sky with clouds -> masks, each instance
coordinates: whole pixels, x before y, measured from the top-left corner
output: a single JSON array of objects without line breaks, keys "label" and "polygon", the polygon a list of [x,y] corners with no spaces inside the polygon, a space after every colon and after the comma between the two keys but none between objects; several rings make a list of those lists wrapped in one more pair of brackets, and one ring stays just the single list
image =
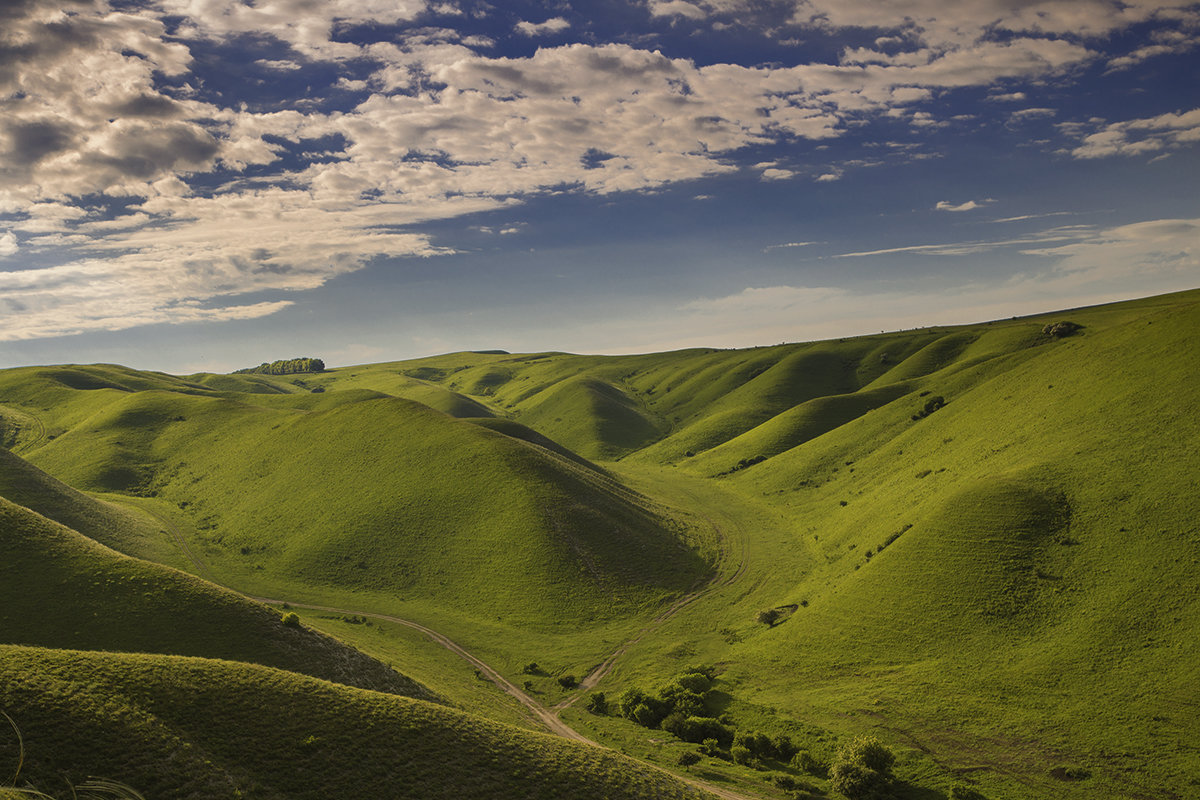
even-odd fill
[{"label": "sky with clouds", "polygon": [[175,372],[220,371],[303,354],[344,365],[467,349],[633,352],[696,346],[749,346],[1001,317],[1200,287],[1200,3],[1085,0],[569,0],[558,2],[457,0],[7,0],[0,4],[0,365],[114,362]]}]

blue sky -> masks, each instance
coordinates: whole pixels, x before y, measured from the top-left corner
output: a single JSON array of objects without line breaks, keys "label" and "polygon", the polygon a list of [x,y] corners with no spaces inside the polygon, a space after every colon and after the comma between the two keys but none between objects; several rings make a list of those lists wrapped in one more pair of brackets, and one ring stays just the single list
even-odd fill
[{"label": "blue sky", "polygon": [[1200,287],[1200,4],[1056,0],[624,0],[490,3],[477,0],[145,0],[126,2],[17,0],[0,7],[0,365],[106,361],[175,372],[220,371],[303,354],[346,365],[464,349],[636,352],[695,346],[746,346],[1002,317]]}]

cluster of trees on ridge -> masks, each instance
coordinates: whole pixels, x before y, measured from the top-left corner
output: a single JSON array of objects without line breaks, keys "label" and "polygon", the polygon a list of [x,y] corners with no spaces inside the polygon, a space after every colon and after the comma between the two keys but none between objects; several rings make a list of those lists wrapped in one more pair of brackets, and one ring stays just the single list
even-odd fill
[{"label": "cluster of trees on ridge", "polygon": [[321,358],[300,357],[286,360],[279,360],[269,363],[265,362],[256,367],[237,370],[233,374],[255,374],[284,375],[306,373],[319,373],[325,371],[325,364]]}]

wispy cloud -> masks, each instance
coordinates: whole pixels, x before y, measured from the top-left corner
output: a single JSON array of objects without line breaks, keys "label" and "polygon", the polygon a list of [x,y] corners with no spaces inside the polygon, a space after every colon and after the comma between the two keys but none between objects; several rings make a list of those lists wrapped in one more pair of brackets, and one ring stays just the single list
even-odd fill
[{"label": "wispy cloud", "polygon": [[977,254],[1004,247],[1023,246],[1051,243],[1078,241],[1090,235],[1095,229],[1091,226],[1065,226],[1014,238],[1001,240],[983,240],[947,243],[914,245],[866,251],[861,251],[837,254],[831,257],[838,258],[864,257],[905,253],[919,253],[943,256],[957,256]]},{"label": "wispy cloud", "polygon": [[949,201],[939,201],[935,206],[935,210],[954,212],[964,212],[980,208],[995,202],[992,198],[988,198],[979,201],[969,200],[962,203],[956,204]]},{"label": "wispy cloud", "polygon": [[808,241],[800,241],[798,242],[790,242],[766,246],[763,250],[763,252],[768,252],[779,249],[796,248],[812,246],[820,242]]}]

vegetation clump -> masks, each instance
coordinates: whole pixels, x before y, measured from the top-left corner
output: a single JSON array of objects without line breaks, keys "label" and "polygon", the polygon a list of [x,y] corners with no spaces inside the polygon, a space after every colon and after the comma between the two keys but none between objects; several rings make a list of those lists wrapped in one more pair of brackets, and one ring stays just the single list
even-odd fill
[{"label": "vegetation clump", "polygon": [[265,362],[256,367],[237,370],[233,374],[255,374],[284,375],[310,373],[320,373],[325,371],[325,364],[321,358],[302,357],[275,361],[269,363]]},{"label": "vegetation clump", "polygon": [[1072,335],[1081,330],[1083,326],[1072,321],[1064,321],[1053,323],[1049,323],[1042,328],[1042,334],[1054,338],[1063,338]]},{"label": "vegetation clump", "polygon": [[912,420],[915,421],[925,418],[945,406],[946,402],[944,398],[940,396],[936,396],[928,399],[921,410],[912,416]]},{"label": "vegetation clump", "polygon": [[881,800],[887,796],[893,780],[891,769],[895,759],[894,754],[875,737],[858,736],[840,751],[837,760],[830,769],[830,788],[842,794],[850,800]]}]

